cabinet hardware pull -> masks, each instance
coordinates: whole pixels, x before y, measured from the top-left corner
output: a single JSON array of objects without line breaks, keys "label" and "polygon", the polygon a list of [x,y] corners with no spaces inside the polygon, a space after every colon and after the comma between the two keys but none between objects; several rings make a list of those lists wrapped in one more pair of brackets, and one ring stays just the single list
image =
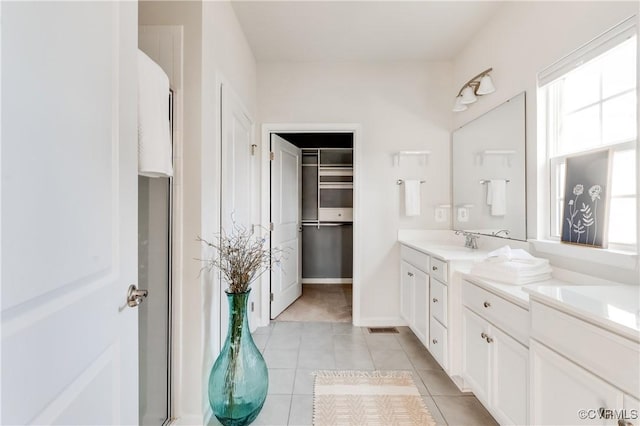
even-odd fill
[{"label": "cabinet hardware pull", "polygon": [[492,343],[494,339],[488,336],[487,337],[486,339],[487,343]]},{"label": "cabinet hardware pull", "polygon": [[486,300],[483,304],[485,308],[487,308],[491,306],[492,305],[488,302]]},{"label": "cabinet hardware pull", "polygon": [[434,298],[432,299],[434,303],[437,303],[438,301],[438,299],[436,298]]},{"label": "cabinet hardware pull", "polygon": [[481,338],[484,339],[485,339],[489,336],[485,333],[483,331],[481,334]]},{"label": "cabinet hardware pull", "polygon": [[414,275],[413,273],[409,272],[408,271],[408,276],[411,277],[415,276]]},{"label": "cabinet hardware pull", "polygon": [[433,344],[437,344],[438,342],[438,340],[436,339],[432,339]]},{"label": "cabinet hardware pull", "polygon": [[432,266],[432,270],[435,271],[439,270],[438,269],[438,267],[436,266]]}]

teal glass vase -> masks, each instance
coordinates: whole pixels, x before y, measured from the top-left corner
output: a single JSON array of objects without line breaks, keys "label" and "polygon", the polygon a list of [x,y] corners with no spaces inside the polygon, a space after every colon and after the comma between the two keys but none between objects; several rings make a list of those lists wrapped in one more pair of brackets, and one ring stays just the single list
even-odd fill
[{"label": "teal glass vase", "polygon": [[247,316],[247,302],[249,298],[250,290],[243,293],[227,293],[229,308],[229,326],[227,336],[223,347],[212,368],[209,378],[208,391],[210,405],[215,416],[225,426],[240,426],[249,424],[257,417],[263,406],[268,391],[268,372],[266,364],[262,355],[256,346],[249,330]]}]

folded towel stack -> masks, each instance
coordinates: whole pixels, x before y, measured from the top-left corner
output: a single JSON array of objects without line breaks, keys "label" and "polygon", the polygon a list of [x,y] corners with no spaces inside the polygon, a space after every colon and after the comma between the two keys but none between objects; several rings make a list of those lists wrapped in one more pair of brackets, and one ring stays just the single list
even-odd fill
[{"label": "folded towel stack", "polygon": [[508,245],[499,249],[489,253],[487,259],[474,265],[471,270],[471,274],[479,277],[510,284],[522,285],[551,279],[551,275],[552,269],[547,259],[536,258],[524,250],[518,249],[511,249]]}]

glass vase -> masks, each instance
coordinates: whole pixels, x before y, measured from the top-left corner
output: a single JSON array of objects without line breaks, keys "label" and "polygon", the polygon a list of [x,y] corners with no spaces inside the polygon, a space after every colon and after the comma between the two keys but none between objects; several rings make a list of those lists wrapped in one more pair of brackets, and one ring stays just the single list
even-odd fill
[{"label": "glass vase", "polygon": [[223,347],[212,368],[209,378],[208,391],[210,405],[215,416],[224,426],[231,425],[237,426],[250,424],[257,417],[263,406],[268,391],[268,373],[266,364],[262,355],[256,346],[249,330],[247,316],[247,306],[250,290],[243,293],[227,293],[229,308],[229,326],[227,336]]}]

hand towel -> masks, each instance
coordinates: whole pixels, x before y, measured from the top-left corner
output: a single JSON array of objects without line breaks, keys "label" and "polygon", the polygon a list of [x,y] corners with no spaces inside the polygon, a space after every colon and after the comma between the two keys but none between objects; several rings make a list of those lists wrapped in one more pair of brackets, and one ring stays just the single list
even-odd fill
[{"label": "hand towel", "polygon": [[420,180],[404,180],[405,192],[405,216],[419,216],[421,213],[421,207]]},{"label": "hand towel", "polygon": [[504,216],[506,213],[506,180],[502,179],[491,179],[487,184],[487,204],[491,206],[491,216]]},{"label": "hand towel", "polygon": [[166,177],[173,176],[171,134],[169,116],[169,100],[170,90],[169,79],[160,66],[141,51],[138,52],[138,171],[140,175],[151,177]]},{"label": "hand towel", "polygon": [[521,249],[513,249],[508,245],[506,245],[489,253],[486,262],[497,262],[514,261],[526,263],[536,263],[539,259],[535,257],[529,253],[525,250]]}]

